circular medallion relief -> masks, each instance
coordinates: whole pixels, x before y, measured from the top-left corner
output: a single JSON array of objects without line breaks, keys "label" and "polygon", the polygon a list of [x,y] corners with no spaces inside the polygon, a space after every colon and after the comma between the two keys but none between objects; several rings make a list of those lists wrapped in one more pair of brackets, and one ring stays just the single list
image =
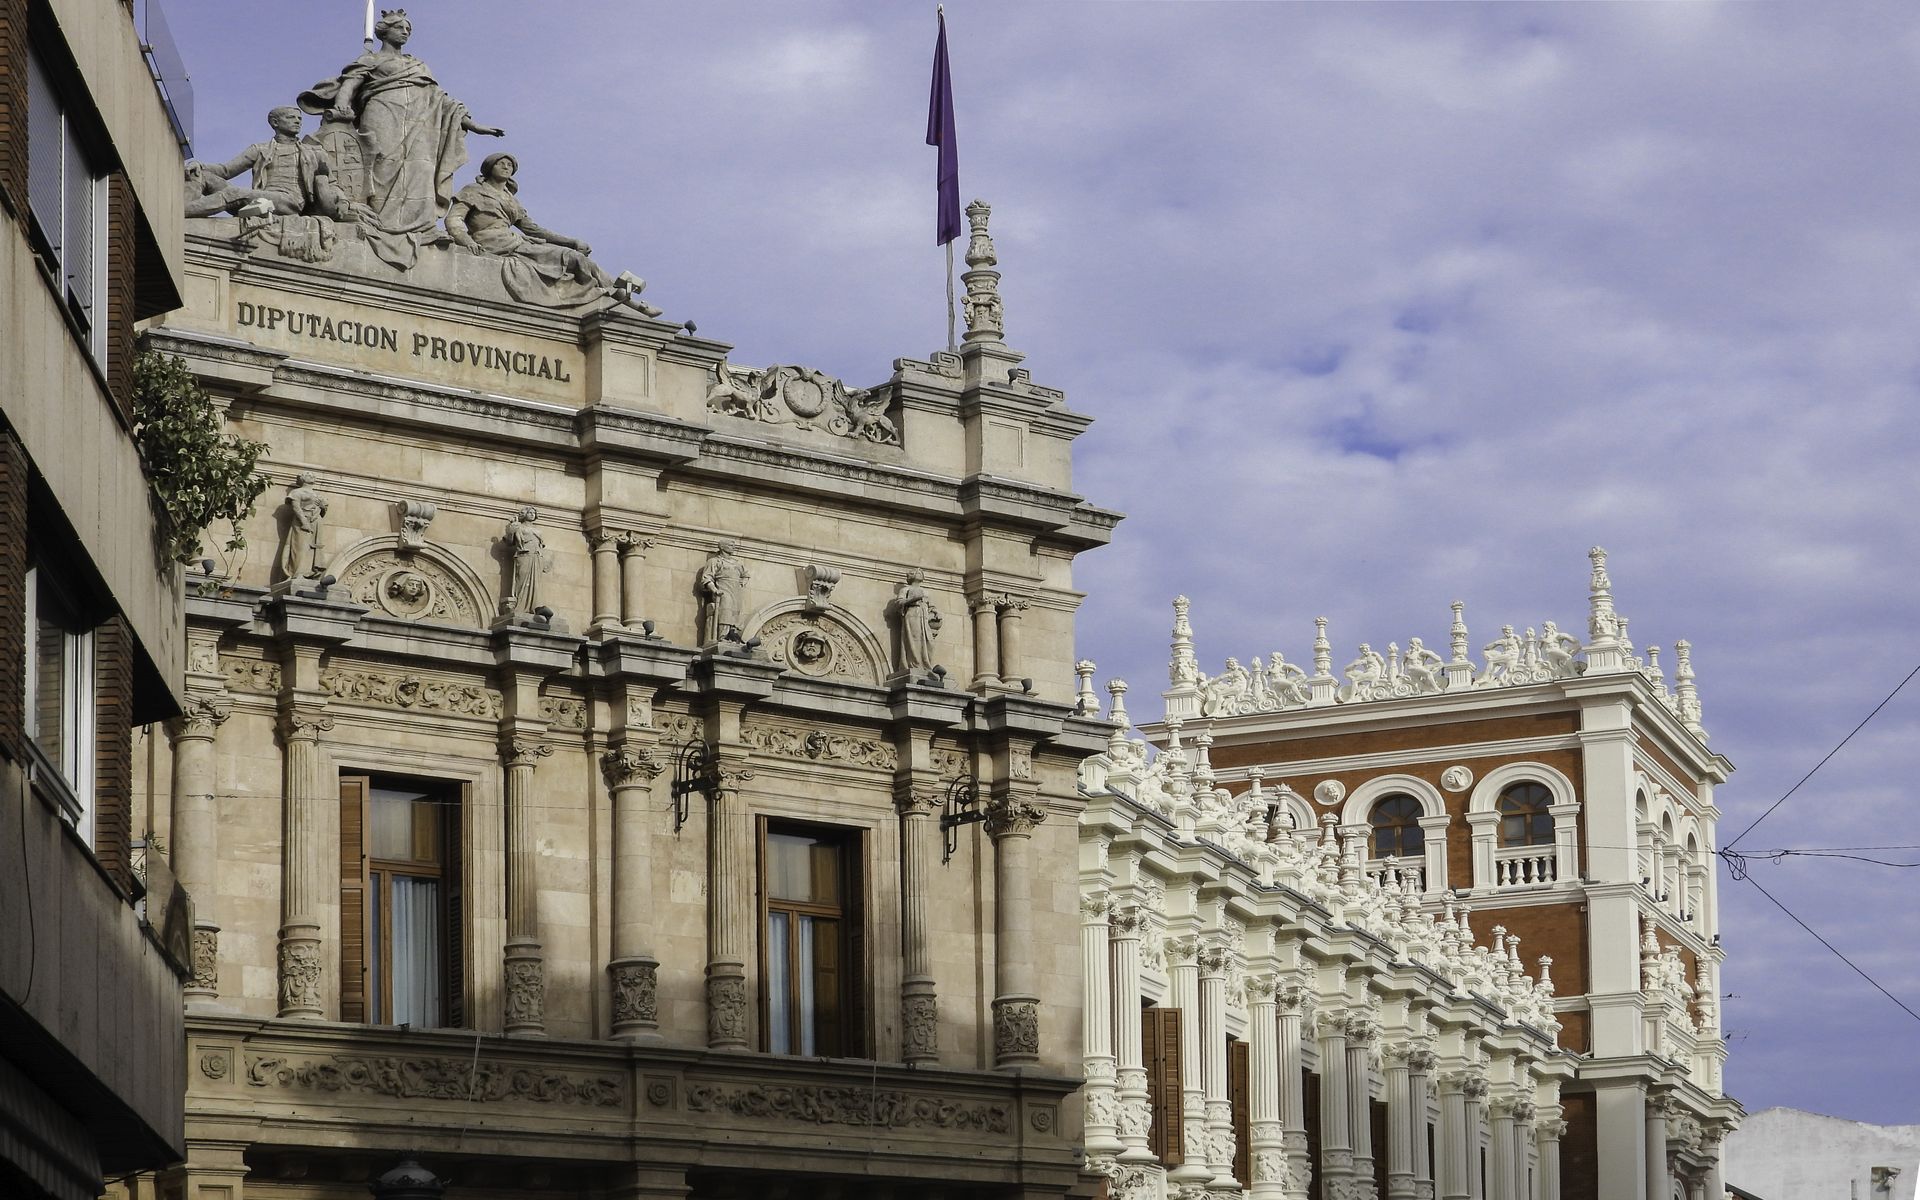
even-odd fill
[{"label": "circular medallion relief", "polygon": [[1443,787],[1450,792],[1463,792],[1472,785],[1474,778],[1473,772],[1464,765],[1452,765],[1442,772],[1440,780]]},{"label": "circular medallion relief", "polygon": [[1315,801],[1324,806],[1337,805],[1345,799],[1347,791],[1344,785],[1337,780],[1330,779],[1322,782],[1315,787],[1314,792]]},{"label": "circular medallion relief", "polygon": [[826,390],[817,380],[804,376],[797,376],[788,380],[781,389],[781,395],[788,408],[796,415],[803,418],[813,418],[819,416],[827,407],[828,395]]}]

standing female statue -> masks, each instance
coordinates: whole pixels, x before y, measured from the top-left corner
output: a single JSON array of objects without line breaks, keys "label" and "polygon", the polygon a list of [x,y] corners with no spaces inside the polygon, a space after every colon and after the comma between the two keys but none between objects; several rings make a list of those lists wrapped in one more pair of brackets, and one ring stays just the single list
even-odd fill
[{"label": "standing female statue", "polygon": [[297,98],[302,110],[323,114],[327,126],[352,125],[364,158],[364,198],[374,220],[361,226],[369,245],[383,260],[401,270],[412,268],[422,236],[431,232],[452,203],[454,172],[467,161],[465,133],[502,137],[504,130],[474,123],[465,105],[441,90],[426,63],[403,51],[413,29],[404,9],[384,12],[373,29],[380,46],[349,63],[336,78],[320,82]]}]

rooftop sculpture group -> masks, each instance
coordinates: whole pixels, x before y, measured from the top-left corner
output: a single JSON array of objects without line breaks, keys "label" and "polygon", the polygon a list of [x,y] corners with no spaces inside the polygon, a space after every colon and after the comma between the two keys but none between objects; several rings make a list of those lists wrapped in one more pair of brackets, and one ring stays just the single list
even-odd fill
[{"label": "rooftop sculpture group", "polygon": [[[298,96],[298,106],[278,106],[268,114],[273,139],[255,144],[225,164],[193,163],[187,170],[187,216],[236,215],[248,245],[270,245],[286,256],[316,263],[332,259],[344,223],[376,256],[397,271],[413,270],[423,249],[446,251],[450,246],[499,261],[503,286],[515,300],[556,307],[575,307],[609,296],[654,317],[660,310],[637,299],[645,283],[628,271],[614,277],[592,260],[588,243],[539,226],[517,198],[517,159],[509,153],[487,156],[475,181],[455,192],[454,175],[468,160],[466,135],[504,137],[504,130],[475,121],[466,106],[442,89],[425,62],[404,50],[414,29],[404,9],[384,11],[373,28],[377,45]],[[301,137],[304,113],[322,117],[317,134]],[[250,171],[252,186],[238,187],[230,181]]]}]

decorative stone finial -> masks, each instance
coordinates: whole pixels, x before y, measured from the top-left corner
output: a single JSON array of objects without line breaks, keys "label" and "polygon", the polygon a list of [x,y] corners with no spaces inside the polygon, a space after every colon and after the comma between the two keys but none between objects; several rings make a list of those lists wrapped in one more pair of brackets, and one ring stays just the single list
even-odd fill
[{"label": "decorative stone finial", "polygon": [[1111,698],[1111,703],[1108,719],[1116,725],[1123,736],[1125,730],[1130,727],[1130,717],[1126,710],[1124,698],[1129,686],[1124,680],[1116,678],[1109,681],[1106,686]]},{"label": "decorative stone finial", "polygon": [[976,199],[965,209],[971,229],[965,260],[970,269],[962,275],[967,291],[963,302],[968,326],[963,339],[968,343],[984,342],[999,343],[1004,339],[1004,319],[1002,301],[998,292],[997,256],[988,228],[991,210],[985,201]]},{"label": "decorative stone finial", "polygon": [[1701,722],[1702,710],[1695,682],[1695,675],[1690,656],[1690,642],[1682,640],[1675,643],[1676,666],[1675,671],[1677,713],[1687,729],[1704,742],[1708,736]]},{"label": "decorative stone finial", "polygon": [[1589,553],[1592,566],[1590,581],[1589,641],[1587,648],[1587,674],[1595,674],[1616,671],[1622,668],[1622,657],[1618,646],[1619,622],[1613,606],[1610,578],[1607,571],[1607,551],[1596,545]]},{"label": "decorative stone finial", "polygon": [[1079,659],[1073,664],[1077,680],[1076,697],[1074,711],[1075,715],[1090,717],[1097,717],[1099,712],[1097,696],[1093,684],[1093,676],[1097,668],[1094,661],[1087,659]]},{"label": "decorative stone finial", "polygon": [[1454,601],[1451,606],[1453,620],[1450,630],[1450,642],[1451,662],[1456,663],[1468,663],[1469,632],[1464,620],[1464,601]]},{"label": "decorative stone finial", "polygon": [[1315,677],[1331,677],[1331,644],[1327,637],[1328,619],[1323,616],[1314,618],[1316,633],[1313,648]]}]

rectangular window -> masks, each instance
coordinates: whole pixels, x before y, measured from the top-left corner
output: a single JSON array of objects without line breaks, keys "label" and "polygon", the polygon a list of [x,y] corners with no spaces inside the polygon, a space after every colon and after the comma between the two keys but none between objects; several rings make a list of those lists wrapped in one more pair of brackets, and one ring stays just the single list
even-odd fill
[{"label": "rectangular window", "polygon": [[342,954],[342,1020],[433,1028],[463,1025],[461,937],[460,790],[440,783],[375,776],[345,776],[341,780]]},{"label": "rectangular window", "polygon": [[30,225],[35,248],[55,281],[68,311],[80,327],[87,349],[97,359],[104,358],[104,324],[95,302],[102,289],[105,196],[105,176],[92,165],[69,112],[38,54],[28,53],[28,185]]},{"label": "rectangular window", "polygon": [[855,1058],[864,1053],[862,890],[858,834],[853,831],[765,821],[761,827],[762,970],[765,1047],[770,1053]]},{"label": "rectangular window", "polygon": [[1166,1168],[1184,1163],[1183,1090],[1181,1080],[1181,1009],[1149,1006],[1142,1014],[1142,1062],[1146,1071],[1150,1121],[1148,1138],[1150,1151]]},{"label": "rectangular window", "polygon": [[26,682],[26,733],[61,784],[55,788],[67,818],[90,846],[93,842],[95,670],[93,633],[71,593],[59,585],[48,570],[36,567],[27,572],[26,598],[29,671]]}]

